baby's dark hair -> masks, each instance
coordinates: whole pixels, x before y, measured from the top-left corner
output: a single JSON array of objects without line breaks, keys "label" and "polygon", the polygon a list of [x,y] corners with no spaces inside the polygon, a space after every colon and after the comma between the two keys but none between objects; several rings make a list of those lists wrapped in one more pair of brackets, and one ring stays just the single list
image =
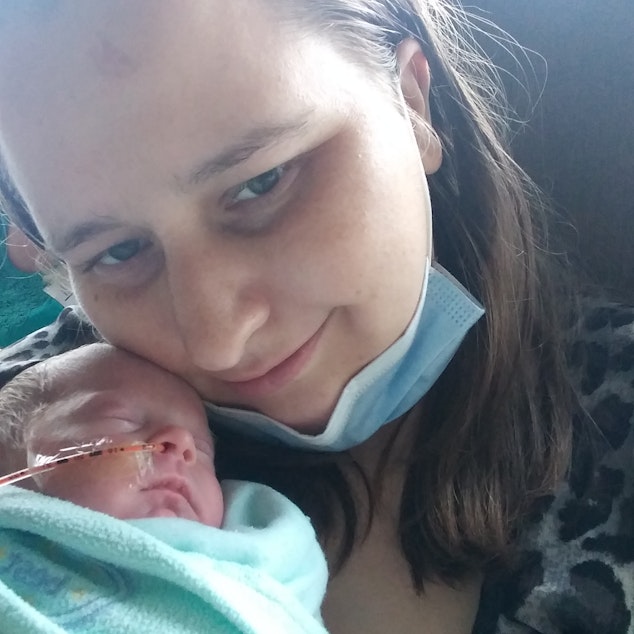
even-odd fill
[{"label": "baby's dark hair", "polygon": [[37,364],[20,373],[3,387],[0,391],[0,475],[12,472],[26,466],[24,453],[19,454],[26,451],[26,432],[28,428],[28,424],[38,417],[50,402],[50,395],[45,364]]}]

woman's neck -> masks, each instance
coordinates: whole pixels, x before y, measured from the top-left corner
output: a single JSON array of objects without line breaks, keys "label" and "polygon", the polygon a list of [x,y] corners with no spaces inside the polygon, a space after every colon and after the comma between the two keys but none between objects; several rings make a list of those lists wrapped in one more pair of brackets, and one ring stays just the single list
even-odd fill
[{"label": "woman's neck", "polygon": [[[402,478],[409,459],[409,454],[422,411],[422,405],[419,403],[410,411],[398,419],[384,426],[365,442],[350,450],[350,455],[370,480],[376,479],[378,487],[377,493],[384,489],[386,484],[385,480],[391,481],[398,479],[397,486],[402,484]],[[389,499],[394,499],[392,494]],[[398,496],[400,500],[400,490]]]},{"label": "woman's neck", "polygon": [[[418,593],[413,585],[408,564],[401,551],[398,533],[398,523],[401,495],[406,471],[408,454],[421,414],[419,406],[403,419],[386,425],[370,439],[350,452],[357,464],[362,468],[372,487],[375,503],[371,527],[366,538],[355,545],[353,553],[340,572],[331,579],[324,607],[324,618],[329,631],[335,634],[348,634],[352,632],[364,632],[368,634],[390,631],[406,634],[423,631],[427,634],[467,634],[471,631],[477,610],[482,579],[479,575],[450,587],[443,583],[426,582],[424,593]],[[365,491],[357,490],[358,499],[364,499]],[[357,478],[351,477],[351,481],[358,482]],[[383,454],[390,449],[386,459]]]}]

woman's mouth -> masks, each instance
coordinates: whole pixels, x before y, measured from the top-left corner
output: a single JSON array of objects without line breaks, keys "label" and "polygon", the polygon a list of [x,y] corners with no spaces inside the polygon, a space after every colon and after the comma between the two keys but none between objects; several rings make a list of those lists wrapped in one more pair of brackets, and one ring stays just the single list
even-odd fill
[{"label": "woman's mouth", "polygon": [[308,364],[312,358],[325,327],[325,323],[303,344],[285,359],[261,375],[244,380],[224,381],[234,394],[241,397],[254,397],[263,396],[274,392],[286,386],[296,378]]}]

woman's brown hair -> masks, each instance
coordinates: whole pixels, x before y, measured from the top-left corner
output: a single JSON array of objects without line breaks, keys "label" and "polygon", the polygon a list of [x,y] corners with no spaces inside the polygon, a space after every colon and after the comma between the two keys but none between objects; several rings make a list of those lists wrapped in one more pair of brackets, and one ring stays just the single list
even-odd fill
[{"label": "woman's brown hair", "polygon": [[[534,185],[509,154],[506,110],[496,70],[481,52],[466,15],[459,7],[439,0],[306,0],[291,3],[276,0],[300,25],[323,32],[349,55],[387,81],[397,83],[396,46],[410,36],[420,43],[431,73],[431,122],[443,145],[443,166],[429,178],[434,220],[435,258],[461,281],[486,307],[486,316],[469,335],[456,356],[424,400],[421,419],[411,448],[401,499],[398,531],[402,552],[409,565],[413,583],[420,591],[426,578],[439,577],[451,582],[466,574],[510,561],[514,537],[539,498],[550,493],[568,469],[571,440],[572,396],[567,377],[559,303],[565,295],[556,283],[559,264],[549,252],[547,233],[547,209]],[[338,464],[346,456],[291,455],[287,450],[252,448],[262,466],[235,470],[230,452],[218,452],[232,474],[262,478],[265,471],[269,480],[309,508],[318,526],[338,526],[329,493],[336,492],[339,516],[344,518],[343,558],[353,546],[355,530],[362,535],[360,520],[372,506],[370,482],[377,474],[364,474],[370,498],[364,503],[356,499]]]}]

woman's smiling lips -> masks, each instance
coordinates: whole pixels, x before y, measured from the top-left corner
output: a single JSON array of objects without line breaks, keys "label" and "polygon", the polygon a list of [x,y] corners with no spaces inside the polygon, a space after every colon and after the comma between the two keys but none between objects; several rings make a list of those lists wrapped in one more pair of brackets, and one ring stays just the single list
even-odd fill
[{"label": "woman's smiling lips", "polygon": [[326,321],[310,338],[296,350],[282,361],[262,374],[243,380],[223,381],[235,395],[243,397],[256,397],[272,393],[284,387],[294,380],[306,366],[312,358],[325,327]]}]

